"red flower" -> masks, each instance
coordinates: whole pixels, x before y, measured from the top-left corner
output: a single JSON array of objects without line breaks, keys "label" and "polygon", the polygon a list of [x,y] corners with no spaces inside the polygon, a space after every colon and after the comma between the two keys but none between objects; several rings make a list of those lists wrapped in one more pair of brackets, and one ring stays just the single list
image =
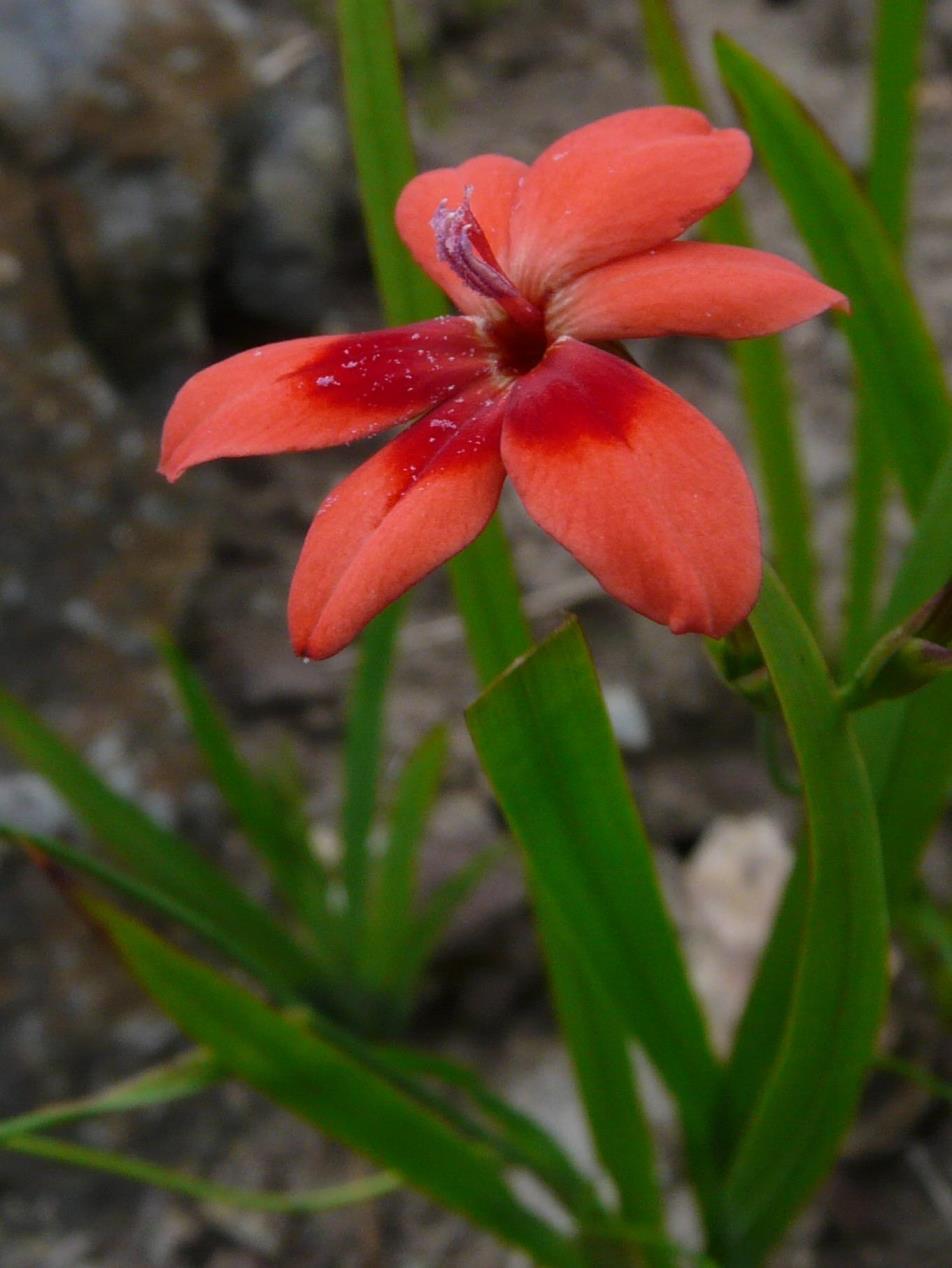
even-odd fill
[{"label": "red flower", "polygon": [[752,491],[734,451],[712,424],[686,401],[628,362],[590,343],[669,334],[743,338],[774,333],[847,301],[793,264],[763,251],[674,240],[736,189],[751,162],[749,140],[738,129],[716,130],[695,110],[662,107],[621,112],[557,140],[531,166],[492,154],[419,176],[402,193],[395,216],[410,251],[464,314],[377,333],[297,339],[246,352],[196,374],[179,393],[165,425],[161,470],[170,479],[211,458],[319,448],[369,436],[396,424],[411,424],[327,496],[309,531],[291,588],[289,615],[293,643],[299,654],[326,658],[345,646],[379,610],[474,539],[491,517],[508,473],[531,516],[624,603],[676,631],[721,635],[746,616],[757,595],[761,569],[758,518]]}]

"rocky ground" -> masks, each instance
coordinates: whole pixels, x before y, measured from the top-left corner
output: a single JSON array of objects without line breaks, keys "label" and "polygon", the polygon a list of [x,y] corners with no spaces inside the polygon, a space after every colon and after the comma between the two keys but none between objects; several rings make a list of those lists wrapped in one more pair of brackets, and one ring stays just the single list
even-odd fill
[{"label": "rocky ground", "polygon": [[[171,627],[195,658],[255,754],[290,736],[307,766],[315,822],[332,818],[348,653],[321,667],[296,663],[285,642],[284,596],[299,545],[320,496],[360,456],[350,451],[228,464],[194,473],[172,490],[154,475],[160,419],[174,389],[199,364],[244,346],[311,330],[363,329],[377,323],[347,147],[326,1],[312,27],[282,0],[0,0],[0,629],[0,679],[76,740],[112,781],[192,832],[241,871],[248,866],[200,772],[152,645],[154,630]],[[540,631],[568,607],[579,612],[594,648],[638,794],[718,1033],[728,1032],[762,937],[764,913],[783,878],[792,811],[763,773],[746,715],[718,685],[693,640],[678,641],[608,602],[568,558],[505,502],[519,568]],[[362,1212],[311,1220],[241,1215],[0,1154],[3,1268],[277,1268],[357,1265],[500,1268],[514,1257],[417,1199],[399,1196]],[[407,0],[399,7],[421,160],[432,166],[492,148],[528,159],[558,134],[599,115],[657,98],[629,0]],[[178,1038],[20,857],[0,856],[4,898],[0,920],[0,1113],[86,1090],[174,1052]],[[586,1149],[566,1070],[554,1039],[518,874],[502,868],[464,913],[439,961],[417,1028],[427,1041],[476,1061],[495,1083]],[[883,1082],[845,1163],[777,1261],[787,1268],[940,1268],[952,1247],[952,1128],[935,1105]],[[857,167],[863,166],[870,5],[858,0],[682,0],[680,8],[702,63],[715,24],[764,57],[807,101]],[[87,1126],[80,1138],[248,1186],[305,1186],[356,1173],[358,1164],[241,1088],[229,1087],[188,1106]],[[452,761],[426,864],[431,885],[496,832],[495,815],[458,718],[474,689],[442,576],[420,586],[404,633],[389,738],[396,758],[437,719],[452,723]],[[911,264],[915,283],[943,347],[952,349],[952,155],[952,3],[934,0],[926,60]],[[829,609],[835,606],[848,473],[849,368],[833,327],[817,321],[791,334]],[[700,405],[745,449],[730,367],[722,347],[674,341],[644,351],[646,364]],[[37,780],[0,756],[0,816],[48,833],[73,830],[62,807]],[[757,174],[750,181],[751,208],[762,244],[802,258],[778,201]],[[911,980],[897,1024],[931,1052],[937,1042],[927,1006]],[[689,1236],[692,1216],[672,1176],[676,1231]],[[672,1135],[663,1097],[650,1097],[661,1138]]]}]

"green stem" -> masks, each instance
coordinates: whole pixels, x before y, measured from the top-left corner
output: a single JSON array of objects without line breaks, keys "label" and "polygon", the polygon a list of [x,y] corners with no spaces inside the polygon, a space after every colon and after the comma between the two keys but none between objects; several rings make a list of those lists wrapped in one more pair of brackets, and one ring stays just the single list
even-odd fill
[{"label": "green stem", "polygon": [[0,1147],[16,1152],[117,1175],[123,1178],[185,1195],[198,1201],[232,1206],[244,1210],[285,1214],[296,1213],[320,1213],[360,1203],[389,1194],[404,1186],[394,1174],[382,1173],[331,1187],[297,1193],[246,1190],[206,1180],[140,1160],[43,1136],[25,1135],[2,1140]]},{"label": "green stem", "polygon": [[[927,0],[879,0],[873,58],[873,113],[868,193],[899,253],[905,242],[916,112],[915,97]],[[881,439],[885,425],[874,416],[875,403],[862,395],[854,426],[853,520],[849,551],[842,660],[847,673],[856,667],[870,644],[883,551],[884,517],[887,500],[887,454]]]},{"label": "green stem", "polygon": [[359,643],[359,659],[350,687],[344,748],[344,791],[340,827],[343,856],[344,883],[347,894],[347,916],[353,953],[358,954],[363,935],[369,862],[368,840],[376,809],[386,709],[387,689],[392,667],[394,646],[406,600],[400,600],[386,609],[368,626]]}]

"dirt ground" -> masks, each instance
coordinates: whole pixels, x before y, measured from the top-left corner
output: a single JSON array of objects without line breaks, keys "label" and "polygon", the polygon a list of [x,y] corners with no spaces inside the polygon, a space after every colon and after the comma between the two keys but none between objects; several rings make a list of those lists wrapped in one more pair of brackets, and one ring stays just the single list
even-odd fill
[{"label": "dirt ground", "polygon": [[[253,865],[206,782],[153,647],[155,629],[171,629],[195,659],[253,755],[268,755],[290,738],[307,772],[314,823],[332,823],[350,653],[307,667],[290,655],[284,621],[285,592],[305,530],[322,495],[368,448],[216,465],[169,489],[154,473],[161,419],[173,391],[198,365],[252,343],[309,332],[369,328],[378,322],[361,235],[326,6],[315,30],[282,0],[0,0],[0,679],[80,745],[106,776],[255,884]],[[721,1038],[735,1019],[785,869],[795,812],[765,773],[748,715],[718,683],[695,639],[676,639],[616,605],[507,498],[502,507],[537,630],[550,629],[568,608],[582,617],[699,985]],[[364,1210],[313,1219],[242,1214],[0,1152],[0,1268],[509,1268],[520,1259],[415,1196],[397,1195]],[[400,18],[421,161],[431,167],[492,149],[528,159],[559,134],[605,113],[657,100],[634,5],[626,0],[404,0]],[[0,853],[0,1114],[89,1090],[177,1052],[179,1036],[21,856]],[[437,961],[415,1022],[415,1039],[467,1059],[588,1158],[587,1142],[553,1026],[517,867],[501,867],[465,908]],[[886,1077],[876,1079],[848,1156],[774,1261],[778,1268],[939,1268],[952,1262],[952,1124],[940,1105]],[[708,47],[715,25],[765,59],[809,105],[861,171],[868,127],[868,51],[872,3],[861,0],[681,0],[679,8],[724,120],[731,110],[713,83]],[[359,1174],[364,1165],[241,1087],[227,1086],[188,1104],[85,1125],[76,1138],[249,1187],[307,1187]],[[420,585],[401,640],[387,746],[394,763],[438,720],[451,725],[451,762],[426,856],[425,883],[432,887],[498,832],[499,821],[460,722],[475,689],[444,576]],[[943,348],[952,351],[952,2],[933,0],[924,69],[910,257],[913,281]],[[828,612],[839,603],[851,392],[848,358],[834,327],[818,320],[789,334]],[[647,368],[699,405],[749,457],[729,360],[722,346],[669,339],[637,353]],[[0,752],[0,816],[48,834],[76,832],[67,811],[41,783]],[[899,999],[890,1036],[940,1066],[951,1058],[922,986],[898,959]],[[648,1106],[662,1142],[674,1234],[690,1240],[695,1220],[677,1170],[669,1107],[649,1082]],[[804,260],[777,198],[755,171],[748,200],[760,245]],[[948,835],[929,863],[938,885],[948,884]]]}]

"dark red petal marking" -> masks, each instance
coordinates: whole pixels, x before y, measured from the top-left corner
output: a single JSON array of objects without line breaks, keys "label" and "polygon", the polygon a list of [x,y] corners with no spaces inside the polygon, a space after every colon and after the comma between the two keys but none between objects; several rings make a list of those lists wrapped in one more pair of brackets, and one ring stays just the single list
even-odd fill
[{"label": "dark red petal marking", "polygon": [[849,310],[846,298],[789,261],[765,252],[739,247],[696,242],[677,242],[591,270],[570,282],[554,295],[546,313],[549,332],[591,341],[683,335],[732,339],[756,337],[779,332],[831,308]]},{"label": "dark red petal marking", "polygon": [[476,384],[413,424],[349,476],[324,501],[310,529],[291,585],[289,620],[293,645],[298,654],[318,659],[329,657],[349,643],[378,612],[477,536],[495,510],[504,477],[499,448],[503,396],[487,382]]},{"label": "dark red petal marking", "polygon": [[726,439],[690,404],[643,372],[609,353],[565,338],[553,345],[540,367],[516,382],[508,397],[502,442],[504,464],[530,515],[589,569],[609,592],[629,606],[678,633],[697,632],[719,637],[744,618],[756,600],[761,574],[759,523],[753,494],[741,464]]},{"label": "dark red petal marking", "polygon": [[752,151],[746,134],[734,129],[714,131],[698,112],[685,111],[676,116],[677,128],[671,126],[671,117],[637,110],[609,117],[562,138],[540,156],[526,174],[514,201],[511,216],[508,273],[518,288],[529,299],[541,304],[556,288],[589,269],[669,242],[723,201],[735,189],[747,172]]},{"label": "dark red petal marking", "polygon": [[177,396],[164,426],[160,471],[173,481],[189,467],[209,459],[321,448],[362,438],[414,417],[454,394],[490,369],[490,351],[472,318],[449,317],[374,333],[293,340],[245,352],[206,369],[189,380]]}]

